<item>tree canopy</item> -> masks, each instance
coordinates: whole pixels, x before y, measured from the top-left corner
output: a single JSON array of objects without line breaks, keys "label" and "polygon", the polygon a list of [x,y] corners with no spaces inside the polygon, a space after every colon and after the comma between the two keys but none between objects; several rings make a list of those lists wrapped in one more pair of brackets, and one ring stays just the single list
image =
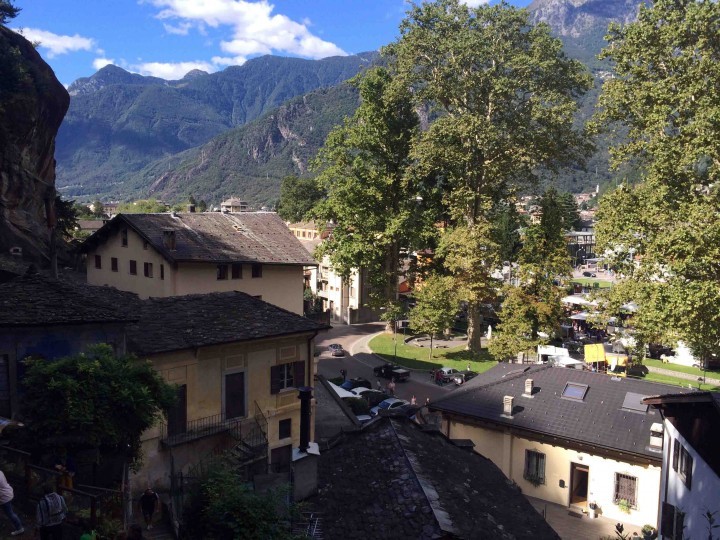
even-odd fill
[{"label": "tree canopy", "polygon": [[21,10],[12,4],[14,3],[9,0],[0,0],[0,24],[4,25],[10,20],[16,17]]},{"label": "tree canopy", "polygon": [[347,279],[356,268],[365,269],[369,282],[371,304],[375,307],[387,306],[397,299],[397,292],[401,249],[412,249],[416,239],[422,236],[428,222],[422,210],[422,198],[418,199],[418,188],[405,173],[409,164],[411,143],[419,125],[419,119],[413,107],[407,88],[395,84],[389,72],[382,68],[374,68],[351,81],[359,89],[361,104],[352,118],[330,133],[315,162],[318,185],[328,196],[313,209],[313,216],[323,222],[333,221],[335,225],[329,238],[319,246],[318,256],[327,254],[335,271]]},{"label": "tree canopy", "polygon": [[291,222],[299,222],[304,220],[309,214],[312,208],[324,198],[325,194],[324,190],[320,188],[316,179],[303,177],[291,176],[286,176],[282,182],[280,190],[280,197],[277,206],[277,213],[283,220]]},{"label": "tree canopy", "polygon": [[609,294],[607,310],[616,310],[628,300],[635,300],[639,308],[633,319],[639,339],[671,343],[682,339],[696,354],[705,359],[720,352],[720,285],[716,264],[720,257],[720,183],[720,131],[717,127],[720,109],[717,90],[720,86],[718,23],[720,19],[720,4],[707,0],[658,0],[650,7],[642,5],[637,22],[625,26],[611,25],[604,55],[615,63],[616,76],[604,83],[594,127],[609,130],[628,129],[627,140],[611,149],[615,165],[632,159],[637,160],[643,174],[643,183],[635,187],[624,185],[601,199],[597,231],[598,247],[625,278]]},{"label": "tree canopy", "polygon": [[[414,171],[419,177],[432,178],[434,187],[442,192],[444,211],[451,223],[446,253],[448,268],[455,276],[469,303],[469,348],[480,350],[480,303],[492,298],[496,289],[491,277],[500,259],[499,245],[492,237],[492,226],[499,202],[519,188],[535,182],[539,166],[552,171],[581,159],[590,148],[584,133],[573,128],[573,115],[577,109],[576,98],[590,88],[591,78],[579,62],[567,58],[558,39],[553,38],[547,25],[531,25],[526,10],[518,10],[503,2],[497,5],[472,8],[456,0],[439,0],[412,6],[400,27],[401,38],[384,51],[393,61],[403,85],[412,88],[414,98],[418,104],[429,108],[437,118],[420,136],[413,149]],[[478,264],[461,264],[462,256],[452,256],[453,250],[475,254]]]},{"label": "tree canopy", "polygon": [[420,284],[413,295],[417,303],[415,307],[410,310],[409,317],[410,327],[416,332],[429,334],[431,338],[430,356],[432,359],[432,338],[437,335],[452,327],[458,308],[458,299],[453,280],[448,276],[431,275]]},{"label": "tree canopy", "polygon": [[117,213],[124,213],[128,214],[137,213],[162,213],[167,212],[169,206],[155,199],[148,199],[146,200],[138,200],[133,202],[123,203],[118,206]]},{"label": "tree canopy", "polygon": [[70,448],[96,448],[123,453],[136,460],[140,459],[140,437],[143,431],[152,426],[162,413],[174,403],[175,392],[148,363],[131,357],[116,357],[109,345],[95,345],[85,353],[51,361],[36,359],[26,360],[27,369],[23,382],[23,413],[31,441],[40,448],[56,446]]}]

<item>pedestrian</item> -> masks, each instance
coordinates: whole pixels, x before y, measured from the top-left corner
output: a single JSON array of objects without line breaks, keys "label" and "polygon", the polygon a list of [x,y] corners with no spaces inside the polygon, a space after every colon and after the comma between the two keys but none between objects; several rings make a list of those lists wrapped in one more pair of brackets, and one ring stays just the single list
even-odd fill
[{"label": "pedestrian", "polygon": [[382,385],[381,381],[378,378],[377,380],[377,387],[378,391],[382,391],[383,388]]},{"label": "pedestrian", "polygon": [[471,369],[471,365],[468,361],[467,368],[466,367],[467,371],[470,371]]},{"label": "pedestrian", "polygon": [[155,512],[159,503],[159,497],[149,486],[140,498],[139,503],[146,524],[147,530],[152,530],[152,525],[153,513]]},{"label": "pedestrian", "polygon": [[12,505],[12,501],[14,497],[14,493],[13,489],[9,484],[3,472],[0,470],[0,505],[7,516],[10,520],[13,526],[13,531],[10,533],[12,537],[24,533],[24,528],[21,521],[13,509]]},{"label": "pedestrian", "polygon": [[443,376],[442,371],[438,369],[435,373],[435,380],[436,384],[442,386],[443,380]]},{"label": "pedestrian", "polygon": [[347,371],[345,369],[341,369],[340,372],[344,382],[346,381]]},{"label": "pedestrian", "polygon": [[430,399],[428,396],[426,399],[425,405],[426,407],[430,405]]},{"label": "pedestrian", "polygon": [[395,379],[393,378],[388,384],[388,391],[391,396],[394,396],[395,394]]},{"label": "pedestrian", "polygon": [[416,405],[417,403],[416,397],[413,395],[411,398],[411,405]]},{"label": "pedestrian", "polygon": [[64,498],[53,490],[52,486],[44,485],[44,495],[38,503],[36,513],[36,526],[39,530],[41,540],[62,540],[62,525],[68,510]]}]

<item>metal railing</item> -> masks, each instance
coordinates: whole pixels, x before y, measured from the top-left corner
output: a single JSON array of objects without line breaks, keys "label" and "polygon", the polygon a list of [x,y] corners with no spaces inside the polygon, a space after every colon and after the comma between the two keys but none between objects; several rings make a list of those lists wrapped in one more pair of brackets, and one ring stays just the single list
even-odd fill
[{"label": "metal railing", "polygon": [[161,424],[161,430],[160,439],[163,444],[169,446],[173,446],[235,429],[239,423],[244,419],[240,418],[234,418],[228,419],[224,413],[214,415],[189,421],[179,430],[174,430],[166,423]]}]

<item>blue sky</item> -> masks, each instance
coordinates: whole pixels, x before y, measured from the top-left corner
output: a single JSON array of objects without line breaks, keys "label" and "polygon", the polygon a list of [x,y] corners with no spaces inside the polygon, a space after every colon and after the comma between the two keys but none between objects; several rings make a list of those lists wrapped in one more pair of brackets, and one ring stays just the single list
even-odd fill
[{"label": "blue sky", "polygon": [[[13,3],[22,10],[9,26],[25,35],[30,41],[40,42],[39,52],[53,69],[61,83],[68,85],[78,78],[90,76],[109,62],[132,72],[177,80],[193,68],[211,72],[242,63],[249,58],[264,54],[317,58],[375,50],[397,38],[399,24],[408,6],[405,0],[277,0],[273,2],[247,0],[17,0]],[[530,0],[510,0],[513,5],[526,6]],[[484,0],[465,0],[471,4],[479,4]]]}]

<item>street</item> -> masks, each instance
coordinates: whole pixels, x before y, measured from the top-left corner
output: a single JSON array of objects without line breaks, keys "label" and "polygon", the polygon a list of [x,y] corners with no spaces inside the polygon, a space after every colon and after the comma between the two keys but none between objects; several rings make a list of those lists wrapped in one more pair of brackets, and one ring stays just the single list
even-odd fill
[{"label": "street", "polygon": [[[318,358],[318,373],[328,378],[341,377],[340,369],[346,369],[348,378],[361,377],[367,379],[376,388],[378,378],[373,375],[373,367],[384,364],[381,360],[370,352],[367,343],[373,335],[384,330],[385,323],[370,323],[359,325],[345,325],[339,324],[331,329],[320,333],[316,339],[316,345],[321,352]],[[396,384],[395,396],[408,401],[415,395],[418,405],[424,404],[427,398],[433,401],[443,396],[456,387],[453,383],[441,387],[435,384],[427,371],[421,371],[411,370],[410,381]],[[332,357],[327,348],[330,343],[340,343],[346,351],[346,357]],[[380,378],[380,381],[385,387],[390,380]]]}]

